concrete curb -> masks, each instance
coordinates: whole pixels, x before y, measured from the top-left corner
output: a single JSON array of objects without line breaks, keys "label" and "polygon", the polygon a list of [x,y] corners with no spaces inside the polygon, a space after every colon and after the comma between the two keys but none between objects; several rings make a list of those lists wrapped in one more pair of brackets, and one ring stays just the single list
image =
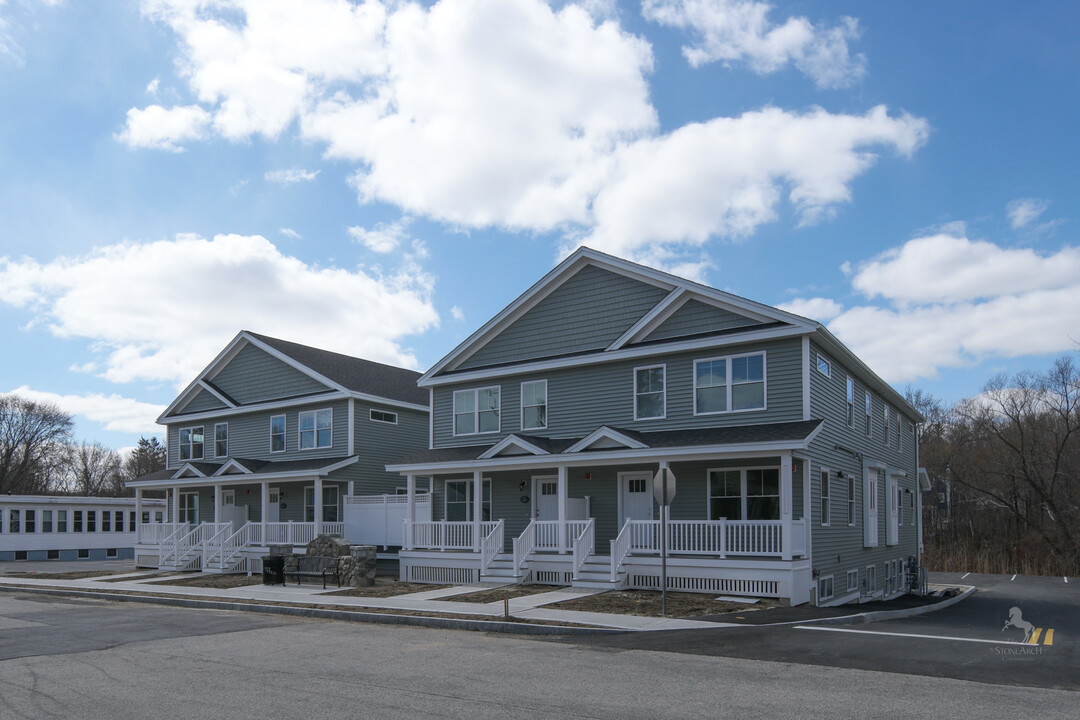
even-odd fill
[{"label": "concrete curb", "polygon": [[802,621],[781,624],[866,624],[879,621],[910,617],[926,614],[944,609],[961,601],[973,594],[977,589],[973,586],[961,586],[966,588],[962,593],[933,604],[896,610],[876,611],[861,613],[845,616]]},{"label": "concrete curb", "polygon": [[631,632],[615,628],[590,628],[493,621],[446,618],[336,610],[285,605],[270,605],[246,603],[238,601],[203,600],[180,597],[164,597],[122,594],[111,592],[11,585],[0,585],[0,591],[25,592],[47,595],[113,600],[120,602],[133,602],[199,609],[209,609],[250,612],[394,625],[409,625],[433,628],[466,630],[540,636],[613,634]]}]

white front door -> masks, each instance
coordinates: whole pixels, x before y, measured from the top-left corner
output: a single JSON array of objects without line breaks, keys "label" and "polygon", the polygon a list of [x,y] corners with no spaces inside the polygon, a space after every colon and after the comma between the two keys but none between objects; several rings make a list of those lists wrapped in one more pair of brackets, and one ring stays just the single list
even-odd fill
[{"label": "white front door", "polygon": [[619,473],[620,499],[620,515],[618,524],[620,528],[627,518],[634,520],[653,520],[653,499],[651,489],[652,474],[648,471]]},{"label": "white front door", "polygon": [[539,476],[533,478],[536,501],[535,506],[535,519],[541,521],[558,521],[558,481],[557,476]]},{"label": "white front door", "polygon": [[279,488],[268,488],[268,509],[267,516],[263,522],[279,522],[280,498]]}]

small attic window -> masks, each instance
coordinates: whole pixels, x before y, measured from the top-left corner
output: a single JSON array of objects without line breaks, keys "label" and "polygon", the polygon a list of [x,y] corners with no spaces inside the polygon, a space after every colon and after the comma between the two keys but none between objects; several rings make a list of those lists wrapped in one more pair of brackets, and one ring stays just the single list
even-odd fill
[{"label": "small attic window", "polygon": [[371,409],[370,412],[369,417],[371,421],[392,424],[397,424],[398,418],[397,413],[373,409]]},{"label": "small attic window", "polygon": [[817,370],[827,377],[831,377],[831,364],[828,359],[819,353],[817,356]]}]

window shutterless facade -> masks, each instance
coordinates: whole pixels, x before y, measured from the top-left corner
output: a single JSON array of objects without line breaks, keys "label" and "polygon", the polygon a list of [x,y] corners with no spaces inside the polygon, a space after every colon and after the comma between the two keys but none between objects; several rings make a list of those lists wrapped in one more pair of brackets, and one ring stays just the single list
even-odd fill
[{"label": "window shutterless facade", "polygon": [[542,380],[521,382],[521,428],[524,430],[547,429],[547,380]]},{"label": "window shutterless facade", "polygon": [[830,525],[830,516],[831,512],[830,501],[830,473],[828,469],[824,468],[820,472],[820,500],[821,504],[820,511],[820,522],[822,526],[826,526]]},{"label": "window shutterless facade", "polygon": [[865,392],[865,434],[868,438],[872,437],[872,403],[870,391]]},{"label": "window shutterless facade", "polygon": [[[444,505],[444,516],[447,521],[473,521],[473,480],[447,480],[445,484]],[[481,521],[488,522],[491,518],[491,479],[484,478],[482,482]]]},{"label": "window shutterless facade", "polygon": [[73,510],[73,532],[83,532],[83,511],[79,510]]},{"label": "window shutterless facade", "polygon": [[200,427],[183,428],[179,430],[179,459],[182,461],[193,460],[201,460],[203,456],[204,428]]},{"label": "window shutterless facade", "polygon": [[818,600],[821,601],[833,599],[834,593],[834,576],[830,575],[819,578],[819,593]]},{"label": "window shutterless facade", "polygon": [[319,410],[303,411],[299,412],[299,449],[302,450],[332,447],[332,434],[333,414],[331,409],[321,409]]},{"label": "window shutterless facade", "polygon": [[883,442],[886,447],[888,447],[890,443],[891,417],[890,408],[888,405],[883,403],[883,419],[884,427]]},{"label": "window shutterless facade", "polygon": [[42,533],[53,533],[53,510],[42,510]]},{"label": "window shutterless facade", "polygon": [[454,415],[454,436],[462,435],[496,433],[501,430],[501,388],[497,386],[483,388],[455,391],[453,395]]},{"label": "window shutterless facade", "polygon": [[831,377],[831,364],[828,359],[824,357],[821,353],[818,353],[816,357],[816,367],[819,372],[827,377]]},{"label": "window shutterless facade", "polygon": [[853,379],[849,376],[846,381],[847,420],[848,426],[854,428],[855,416],[854,382]]},{"label": "window shutterless facade", "polygon": [[93,510],[88,510],[86,513],[86,532],[97,532],[97,511]]},{"label": "window shutterless facade", "polygon": [[32,533],[36,532],[36,511],[32,509],[27,509],[23,511],[25,532],[28,533]]},{"label": "window shutterless facade", "polygon": [[854,591],[858,589],[858,570],[849,570],[847,573],[847,589],[849,592]]},{"label": "window shutterless facade", "polygon": [[780,518],[780,468],[712,469],[708,470],[710,510],[710,520],[723,518],[730,520],[775,520]]},{"label": "window shutterless facade", "polygon": [[68,510],[57,510],[57,532],[64,533],[68,532]]},{"label": "window shutterless facade", "polygon": [[215,442],[214,440],[214,456],[217,458],[223,458],[228,456],[228,423],[218,423],[214,425]]},{"label": "window shutterless facade", "polygon": [[112,532],[111,512],[106,510],[101,512],[101,532]]},{"label": "window shutterless facade", "polygon": [[695,415],[701,415],[766,409],[766,361],[764,352],[696,360],[694,364],[694,380],[695,384],[694,407]]},{"label": "window shutterless facade", "polygon": [[646,366],[634,369],[634,402],[635,420],[650,419],[663,419],[666,415],[666,365]]},{"label": "window shutterless facade", "polygon": [[284,452],[286,448],[286,415],[274,415],[270,419],[270,453]]},{"label": "window shutterless facade", "polygon": [[847,478],[847,485],[848,497],[847,501],[848,509],[848,526],[855,526],[856,522],[856,499],[855,495],[856,481],[854,476],[849,475]]},{"label": "window shutterless facade", "polygon": [[381,410],[371,409],[369,413],[369,418],[371,421],[391,424],[397,424],[398,420],[398,415],[394,412],[385,411]]},{"label": "window shutterless facade", "polygon": [[[339,488],[334,485],[324,485],[322,489],[323,500],[322,513],[322,522],[338,522],[340,517],[339,510]],[[314,495],[314,486],[306,486],[304,490],[304,516],[306,522],[314,522],[315,518]]]}]

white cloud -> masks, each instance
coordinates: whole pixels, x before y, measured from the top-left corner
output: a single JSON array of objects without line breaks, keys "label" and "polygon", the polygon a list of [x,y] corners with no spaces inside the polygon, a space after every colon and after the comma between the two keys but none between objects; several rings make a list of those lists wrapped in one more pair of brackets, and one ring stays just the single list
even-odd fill
[{"label": "white cloud", "polygon": [[1048,201],[1032,198],[1023,198],[1010,201],[1005,209],[1013,229],[1019,229],[1027,226],[1036,220],[1045,212],[1049,205]]},{"label": "white cloud", "polygon": [[[351,237],[373,251],[379,253],[390,253],[404,240],[408,238],[407,226],[409,220],[403,219],[393,223],[377,223],[373,229],[369,230],[359,226],[348,227],[348,232]],[[420,252],[422,256],[426,256],[426,251],[421,243]]]},{"label": "white cloud", "polygon": [[465,317],[463,309],[456,305],[451,308],[450,312],[453,318],[458,321],[464,321]]},{"label": "white cloud", "polygon": [[128,110],[125,129],[115,136],[117,140],[133,148],[146,148],[182,152],[184,148],[179,143],[184,141],[201,139],[212,116],[202,108],[194,105],[167,109],[159,105],[152,105],[144,109],[132,108]]},{"label": "white cloud", "polygon": [[160,82],[159,78],[155,78],[150,81],[146,87],[146,94],[156,97],[159,89]]},{"label": "white cloud", "polygon": [[32,401],[53,403],[65,411],[103,425],[105,430],[129,433],[156,434],[161,431],[154,420],[164,411],[165,406],[142,402],[115,394],[109,395],[100,394],[66,395],[34,390],[25,385],[9,391]]},{"label": "white cloud", "polygon": [[710,62],[745,62],[758,74],[772,73],[791,63],[814,80],[818,86],[827,88],[847,86],[865,74],[866,59],[863,55],[851,55],[847,44],[859,37],[858,22],[852,17],[843,17],[835,27],[814,26],[806,17],[790,17],[781,25],[774,24],[768,17],[773,7],[767,3],[750,0],[644,0],[642,13],[648,20],[689,31],[694,44],[683,47],[683,53],[692,66],[697,67]]},{"label": "white cloud", "polygon": [[797,299],[787,303],[779,304],[777,308],[820,322],[825,322],[832,319],[841,314],[843,306],[839,303],[831,299],[817,297],[819,298]]},{"label": "white cloud", "polygon": [[285,227],[279,229],[280,233],[285,236],[295,240],[301,240],[302,236],[298,232],[291,228]]},{"label": "white cloud", "polygon": [[291,168],[272,171],[265,173],[264,178],[266,181],[286,185],[302,182],[309,182],[315,180],[320,172],[319,170],[311,171],[299,168]]},{"label": "white cloud", "polygon": [[106,378],[113,381],[162,380],[184,385],[242,328],[348,354],[407,367],[417,367],[416,357],[400,349],[400,340],[439,323],[430,299],[434,280],[412,261],[395,273],[385,275],[331,267],[315,267],[280,252],[270,241],[258,236],[218,235],[211,240],[182,234],[175,239],[141,244],[124,243],[101,248],[81,257],[61,257],[43,264],[27,258],[16,261],[0,257],[0,301],[32,311],[32,325],[46,325],[55,336],[91,339]]},{"label": "white cloud", "polygon": [[[851,278],[852,287],[872,299],[881,298],[886,304],[856,306],[837,312],[827,327],[888,381],[896,383],[936,377],[942,368],[970,366],[987,358],[1037,355],[1072,350],[1080,333],[1080,313],[1075,312],[1080,291],[1080,249],[1067,247],[1052,256],[1041,256],[1030,249],[1006,249],[987,242],[941,233],[912,240],[859,267]],[[781,307],[812,317],[814,305],[841,307],[825,297],[795,301]]]}]

